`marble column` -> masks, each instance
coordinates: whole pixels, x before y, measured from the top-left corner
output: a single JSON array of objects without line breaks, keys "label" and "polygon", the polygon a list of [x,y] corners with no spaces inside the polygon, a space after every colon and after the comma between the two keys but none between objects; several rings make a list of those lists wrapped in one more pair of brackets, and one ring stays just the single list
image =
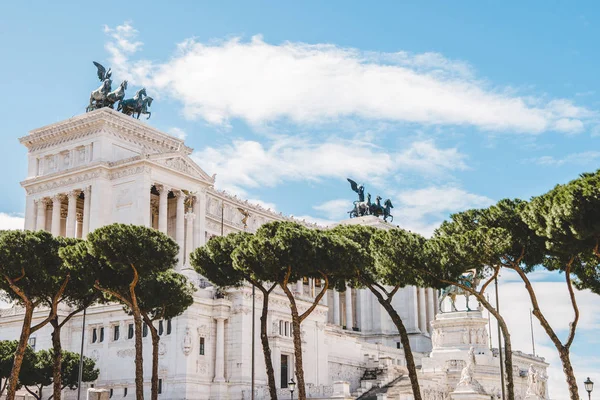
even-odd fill
[{"label": "marble column", "polygon": [[58,194],[52,197],[53,208],[52,212],[51,231],[52,235],[56,236],[60,236],[61,230],[61,208],[63,195]]},{"label": "marble column", "polygon": [[68,207],[66,227],[66,237],[73,238],[76,236],[76,228],[77,220],[76,211],[77,199],[80,192],[75,190],[72,190],[67,195],[68,203]]},{"label": "marble column", "polygon": [[89,233],[90,217],[91,193],[91,186],[84,187],[84,205],[83,210],[82,233],[82,238],[85,239]]},{"label": "marble column", "polygon": [[193,246],[194,240],[194,221],[196,216],[193,212],[189,212],[185,214],[186,224],[186,235],[185,258],[185,266],[188,268],[192,268],[189,258],[190,258],[190,255],[194,248]]},{"label": "marble column", "polygon": [[334,289],[333,292],[333,322],[334,324],[339,326],[340,324],[340,302],[339,293],[338,291]]},{"label": "marble column", "polygon": [[201,189],[196,195],[193,208],[196,219],[194,226],[194,249],[201,246],[205,244],[206,240],[206,189]]},{"label": "marble column", "polygon": [[431,321],[433,321],[435,317],[435,300],[434,289],[428,287],[427,292],[427,328],[430,334],[432,333]]},{"label": "marble column", "polygon": [[439,293],[437,289],[435,289],[434,292],[434,307],[435,313],[433,314],[436,314],[440,312],[439,301]]},{"label": "marble column", "polygon": [[179,247],[179,256],[178,266],[181,267],[184,262],[184,250],[185,220],[184,207],[185,195],[181,190],[175,193],[177,199],[176,218],[176,235],[175,240]]},{"label": "marble column", "polygon": [[345,305],[346,329],[348,330],[352,330],[353,326],[353,318],[352,295],[352,290],[350,286],[346,284],[345,299]]},{"label": "marble column", "polygon": [[423,333],[427,332],[426,325],[426,316],[425,293],[425,288],[417,288],[418,294],[418,324],[419,330]]},{"label": "marble column", "polygon": [[225,362],[224,357],[225,338],[224,325],[225,317],[216,317],[216,342],[215,365],[215,371],[214,382],[225,382],[224,371]]},{"label": "marble column", "polygon": [[159,192],[159,202],[158,223],[158,229],[161,233],[167,234],[168,224],[168,198],[169,188],[163,185],[164,186],[155,186]]},{"label": "marble column", "polygon": [[35,209],[36,203],[32,196],[28,195],[26,198],[26,208],[25,213],[24,230],[35,230],[36,224],[36,211]]},{"label": "marble column", "polygon": [[46,217],[47,207],[49,203],[49,201],[46,197],[41,199],[37,200],[37,211],[36,226],[36,230],[45,230],[46,228]]},{"label": "marble column", "polygon": [[300,294],[301,296],[303,293],[303,280],[301,279],[296,282],[296,293]]}]

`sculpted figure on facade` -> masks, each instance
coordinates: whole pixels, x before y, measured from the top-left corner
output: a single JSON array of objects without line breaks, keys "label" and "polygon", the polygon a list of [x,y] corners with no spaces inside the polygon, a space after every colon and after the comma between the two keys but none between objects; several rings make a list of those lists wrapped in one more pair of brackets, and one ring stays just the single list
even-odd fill
[{"label": "sculpted figure on facade", "polygon": [[531,364],[528,371],[528,385],[525,399],[546,399],[546,392],[547,376],[544,375],[543,372],[536,369],[533,364]]},{"label": "sculpted figure on facade", "polygon": [[191,352],[193,347],[191,331],[190,333],[190,327],[186,327],[186,331],[182,342],[182,349],[185,355],[188,356]]},{"label": "sculpted figure on facade", "polygon": [[464,344],[468,344],[469,342],[469,330],[467,328],[463,328],[462,333],[462,343]]}]

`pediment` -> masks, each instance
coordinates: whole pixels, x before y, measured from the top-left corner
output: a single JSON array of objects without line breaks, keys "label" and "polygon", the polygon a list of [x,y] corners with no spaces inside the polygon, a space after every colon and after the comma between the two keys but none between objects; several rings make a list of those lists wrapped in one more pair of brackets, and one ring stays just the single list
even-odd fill
[{"label": "pediment", "polygon": [[147,159],[155,163],[197,178],[210,183],[214,183],[214,178],[210,176],[203,170],[190,158],[187,155],[179,153],[166,153],[161,154],[151,155]]}]

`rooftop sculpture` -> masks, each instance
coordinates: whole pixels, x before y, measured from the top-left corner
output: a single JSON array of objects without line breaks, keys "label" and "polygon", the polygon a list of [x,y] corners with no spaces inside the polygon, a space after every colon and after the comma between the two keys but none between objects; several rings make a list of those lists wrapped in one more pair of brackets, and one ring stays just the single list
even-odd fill
[{"label": "rooftop sculpture", "polygon": [[363,184],[358,185],[354,180],[347,178],[347,179],[351,186],[352,190],[358,194],[358,200],[353,202],[355,207],[347,213],[349,213],[350,218],[366,216],[367,215],[372,215],[378,217],[383,216],[385,222],[389,217],[391,222],[393,222],[393,216],[390,209],[394,208],[390,199],[384,201],[383,205],[381,204],[382,196],[376,196],[375,203],[371,203],[371,193],[367,194],[367,201],[364,196],[365,189]]},{"label": "rooftop sculpture", "polygon": [[105,107],[109,107],[114,110],[114,105],[118,102],[117,110],[127,115],[136,116],[138,120],[141,114],[148,115],[147,119],[151,117],[151,112],[147,109],[152,105],[153,97],[147,96],[145,87],[138,90],[133,98],[129,99],[124,99],[128,84],[127,80],[122,81],[118,88],[112,92],[112,72],[111,68],[106,69],[103,65],[94,61],[93,63],[97,69],[97,74],[99,79],[102,83],[100,87],[91,92],[89,103],[85,111],[88,112]]}]

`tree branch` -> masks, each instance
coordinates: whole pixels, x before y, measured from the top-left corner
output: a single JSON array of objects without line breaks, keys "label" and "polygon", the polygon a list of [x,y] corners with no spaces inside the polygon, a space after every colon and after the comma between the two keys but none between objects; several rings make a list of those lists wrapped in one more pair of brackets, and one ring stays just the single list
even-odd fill
[{"label": "tree branch", "polygon": [[391,299],[400,288],[400,285],[396,285],[392,291],[388,294],[388,298],[390,298]]},{"label": "tree branch", "polygon": [[327,276],[321,272],[321,274],[324,278],[325,282],[322,289],[319,294],[314,300],[312,305],[305,312],[299,316],[299,322],[301,323],[316,307],[328,289],[329,281]]},{"label": "tree branch", "polygon": [[573,321],[570,325],[569,334],[565,347],[569,349],[574,339],[577,325],[579,318],[579,312],[573,288],[570,275],[573,261],[574,261],[575,257],[572,257],[569,261],[565,273],[567,286],[568,288],[571,302],[575,315]]},{"label": "tree branch", "polygon": [[123,296],[116,292],[112,290],[107,288],[103,288],[99,283],[97,280],[94,285],[94,288],[98,290],[108,294],[116,298],[125,304],[127,307],[132,308],[131,304],[132,303],[128,300]]},{"label": "tree branch", "polygon": [[490,278],[490,279],[485,282],[482,286],[479,292],[479,294],[483,296],[485,290],[494,279],[496,279],[499,273],[500,269],[498,266],[494,266],[494,273]]}]

